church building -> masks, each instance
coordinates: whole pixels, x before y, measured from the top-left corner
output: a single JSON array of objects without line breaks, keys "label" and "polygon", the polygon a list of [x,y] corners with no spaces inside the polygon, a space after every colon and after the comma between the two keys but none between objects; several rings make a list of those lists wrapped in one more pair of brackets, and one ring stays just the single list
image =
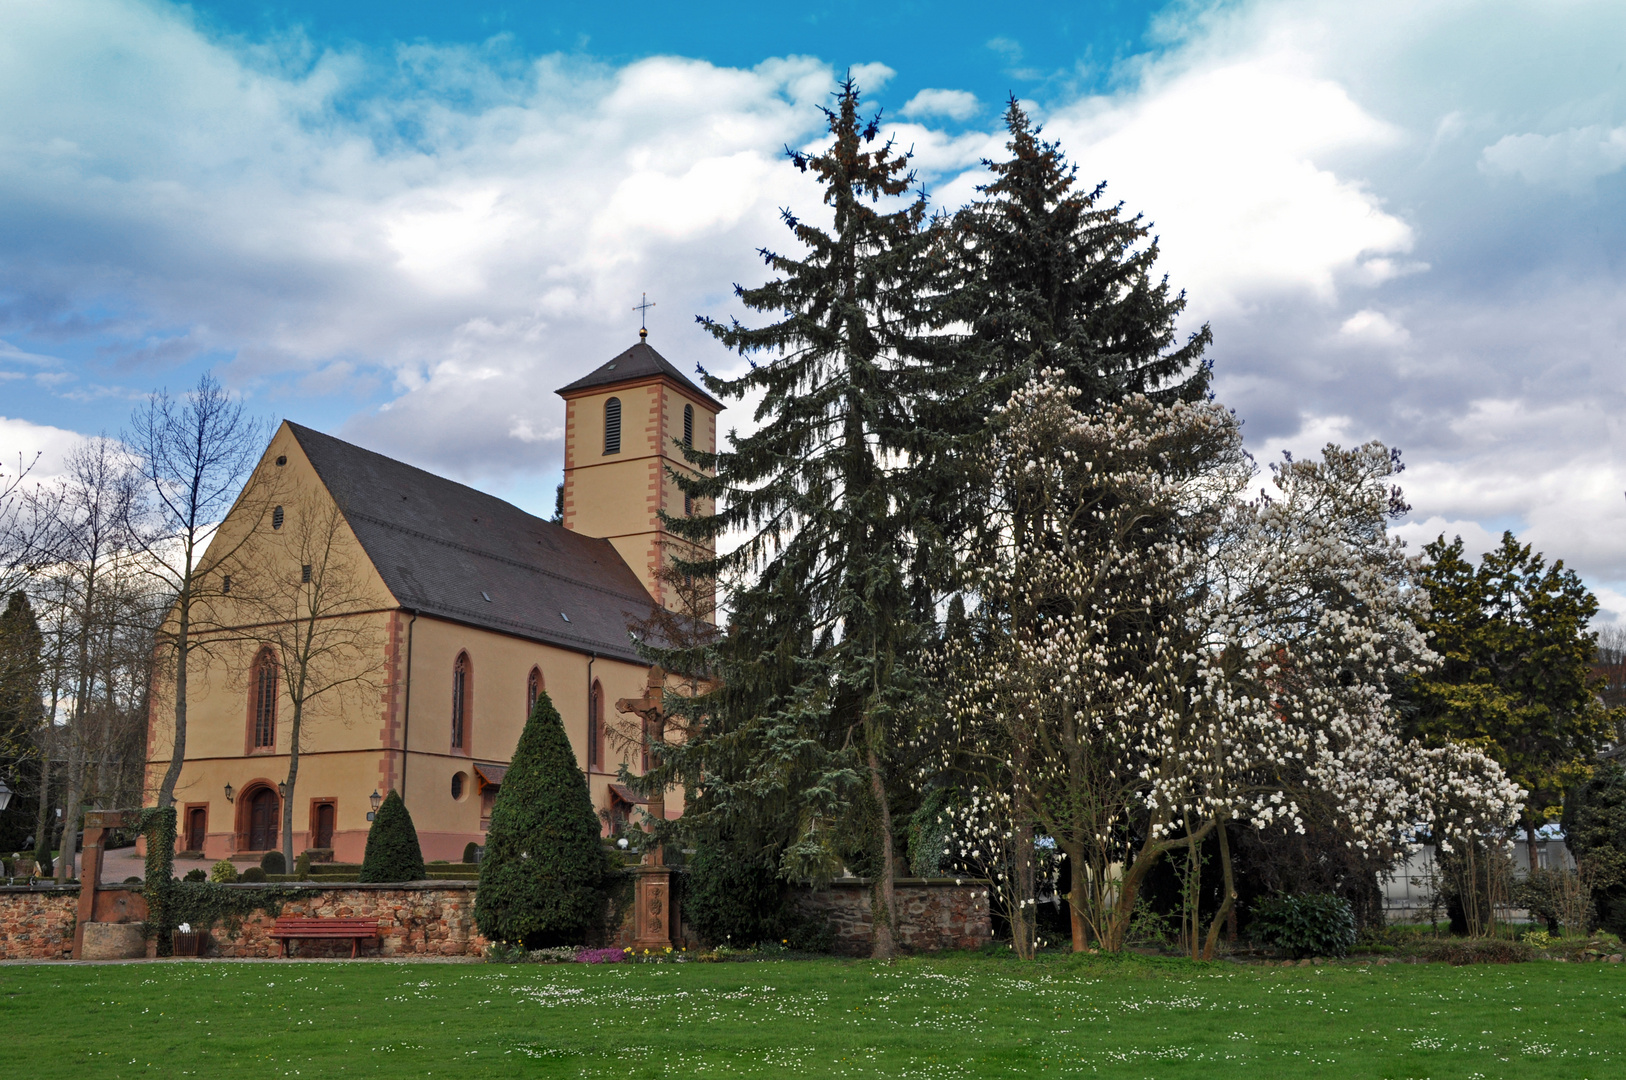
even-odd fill
[{"label": "church building", "polygon": [[[637,652],[636,633],[659,608],[682,609],[663,571],[684,542],[668,532],[659,516],[708,513],[687,500],[668,471],[692,472],[679,447],[715,450],[720,404],[648,345],[641,341],[558,392],[567,403],[562,523],[546,521],[493,496],[291,422],[282,423],[206,555],[189,671],[186,754],[177,788],[178,848],[213,859],[281,850],[285,800],[292,809],[293,851],[314,850],[337,861],[360,861],[376,799],[399,790],[417,826],[425,860],[459,860],[468,842],[483,843],[492,807],[532,703],[544,689],[559,710],[606,830],[629,816],[638,798],[616,779],[623,762],[640,772],[641,751],[614,703],[643,696],[651,670]],[[174,674],[152,695],[147,790],[156,793],[171,756]],[[286,789],[295,712],[300,716],[297,778]],[[665,813],[681,814],[681,793],[670,793]]]}]

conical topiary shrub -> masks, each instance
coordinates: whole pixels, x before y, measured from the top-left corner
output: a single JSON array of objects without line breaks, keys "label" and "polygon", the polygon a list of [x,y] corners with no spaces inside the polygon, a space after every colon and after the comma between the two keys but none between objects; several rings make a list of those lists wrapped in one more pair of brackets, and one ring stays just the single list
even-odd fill
[{"label": "conical topiary shrub", "polygon": [[586,781],[549,695],[540,694],[524,729],[494,807],[480,869],[475,915],[480,932],[490,940],[536,948],[587,943],[601,929],[605,906],[601,887],[609,864]]},{"label": "conical topiary shrub", "polygon": [[421,880],[427,875],[414,823],[398,792],[391,790],[377,812],[369,832],[363,862],[357,879],[361,882],[399,882]]}]

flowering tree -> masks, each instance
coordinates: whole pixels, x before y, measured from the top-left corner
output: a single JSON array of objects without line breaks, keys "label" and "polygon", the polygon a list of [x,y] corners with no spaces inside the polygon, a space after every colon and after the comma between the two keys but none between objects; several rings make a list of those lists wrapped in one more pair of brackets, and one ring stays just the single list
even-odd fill
[{"label": "flowering tree", "polygon": [[952,714],[980,750],[978,812],[1003,801],[993,790],[1008,786],[1009,832],[1018,844],[1029,827],[1048,833],[1071,864],[1074,949],[1094,938],[1110,951],[1121,949],[1142,881],[1161,857],[1183,849],[1196,873],[1198,844],[1217,830],[1227,898],[1204,943],[1209,953],[1235,895],[1224,825],[1235,819],[1259,828],[1302,828],[1298,803],[1307,792],[1332,800],[1354,843],[1387,850],[1408,842],[1420,821],[1466,830],[1509,819],[1521,795],[1489,759],[1457,745],[1431,751],[1398,738],[1387,699],[1395,679],[1434,660],[1415,627],[1420,594],[1409,586],[1412,564],[1385,531],[1386,516],[1399,509],[1395,458],[1375,443],[1350,452],[1329,446],[1321,463],[1287,462],[1272,469],[1275,492],[1242,500],[1253,473],[1233,417],[1214,403],[1154,403],[1138,396],[1093,414],[1082,413],[1054,373],[1044,373],[1012,398],[983,462],[998,518],[971,556],[970,588],[980,601],[975,663],[958,664]]}]

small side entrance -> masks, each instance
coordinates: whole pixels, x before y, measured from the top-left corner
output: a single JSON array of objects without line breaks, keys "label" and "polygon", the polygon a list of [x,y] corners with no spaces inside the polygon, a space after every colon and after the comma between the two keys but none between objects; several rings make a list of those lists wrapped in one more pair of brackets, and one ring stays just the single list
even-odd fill
[{"label": "small side entrance", "polygon": [[277,849],[279,800],[275,791],[265,786],[256,790],[250,797],[248,839],[247,849],[253,851],[268,851]]},{"label": "small side entrance", "polygon": [[190,851],[203,851],[207,832],[207,810],[203,807],[193,807],[188,810],[187,815],[184,848]]},{"label": "small side entrance", "polygon": [[314,806],[312,835],[313,839],[311,846],[318,849],[331,849],[333,845],[333,835],[335,827],[336,809],[332,802],[322,802]]}]

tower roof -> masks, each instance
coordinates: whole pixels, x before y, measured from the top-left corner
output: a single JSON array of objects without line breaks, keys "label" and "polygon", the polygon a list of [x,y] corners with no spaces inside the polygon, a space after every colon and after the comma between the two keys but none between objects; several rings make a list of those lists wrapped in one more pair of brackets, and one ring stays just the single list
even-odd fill
[{"label": "tower roof", "polygon": [[717,411],[722,411],[725,407],[691,380],[644,341],[640,341],[587,375],[555,391],[564,397],[580,392],[664,375]]}]

